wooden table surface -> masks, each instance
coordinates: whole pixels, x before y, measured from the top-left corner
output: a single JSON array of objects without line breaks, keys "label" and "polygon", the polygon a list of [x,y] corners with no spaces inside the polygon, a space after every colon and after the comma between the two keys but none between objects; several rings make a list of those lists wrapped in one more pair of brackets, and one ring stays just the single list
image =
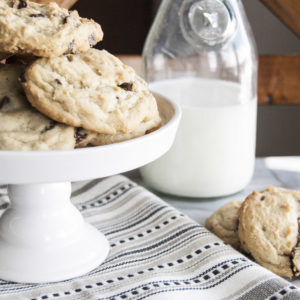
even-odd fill
[{"label": "wooden table surface", "polygon": [[[260,56],[259,61],[258,95],[258,103],[267,105],[274,104],[280,105],[285,104],[291,105],[292,104],[300,104],[300,55],[271,55],[269,56]],[[141,57],[136,55],[119,55],[118,57],[124,62],[133,67],[140,75],[141,71]]]}]

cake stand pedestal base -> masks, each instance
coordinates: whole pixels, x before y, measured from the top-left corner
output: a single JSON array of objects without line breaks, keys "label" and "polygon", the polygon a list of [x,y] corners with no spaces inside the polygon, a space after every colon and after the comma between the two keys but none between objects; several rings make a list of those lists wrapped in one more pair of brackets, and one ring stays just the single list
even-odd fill
[{"label": "cake stand pedestal base", "polygon": [[8,189],[10,201],[10,205],[0,218],[0,279],[5,280],[24,283],[40,283],[60,281],[83,275],[92,270],[102,263],[108,255],[109,249],[109,244],[103,234],[84,221],[79,211],[74,207],[70,201],[71,186],[69,182],[73,182],[106,177],[138,168],[160,157],[169,150],[175,138],[181,115],[180,106],[158,95],[156,97],[162,123],[161,128],[144,136],[127,141],[104,146],[58,151],[0,151],[0,184],[9,184]]},{"label": "cake stand pedestal base", "polygon": [[109,251],[109,244],[105,236],[95,228],[85,222],[81,214],[70,201],[71,183],[64,183],[33,184],[17,185],[8,185],[8,192],[11,203],[9,207],[3,214],[0,219],[0,278],[4,280],[27,283],[41,283],[65,280],[82,275],[94,269],[104,261]]}]

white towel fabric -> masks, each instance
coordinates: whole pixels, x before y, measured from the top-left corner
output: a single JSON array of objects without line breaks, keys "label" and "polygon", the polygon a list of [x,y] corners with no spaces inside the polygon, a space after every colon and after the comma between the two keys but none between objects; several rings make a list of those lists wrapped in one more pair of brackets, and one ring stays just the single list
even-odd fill
[{"label": "white towel fabric", "polygon": [[[82,213],[86,220],[104,233],[108,239],[111,245],[109,256],[99,267],[88,274],[74,279],[56,283],[42,284],[17,284],[0,280],[0,299],[10,299],[14,300],[23,299],[35,300],[52,299],[108,299],[112,300],[129,299],[169,300],[186,299],[201,299],[205,300],[220,299],[258,300],[263,299],[275,300],[280,299],[300,299],[300,290],[291,283],[277,276],[254,263],[227,245],[204,228],[148,191],[123,176],[116,176],[103,180],[96,180],[73,184],[72,200]],[[0,209],[6,207],[2,203],[8,200],[4,186],[0,191]]]}]

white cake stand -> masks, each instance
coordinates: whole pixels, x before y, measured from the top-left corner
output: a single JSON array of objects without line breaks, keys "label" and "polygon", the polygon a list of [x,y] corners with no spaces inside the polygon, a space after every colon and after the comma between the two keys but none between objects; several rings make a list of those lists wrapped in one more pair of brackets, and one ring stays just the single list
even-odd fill
[{"label": "white cake stand", "polygon": [[161,97],[158,97],[159,110],[166,123],[158,130],[139,138],[124,142],[105,146],[85,148],[68,151],[25,152],[11,151],[0,151],[0,184],[7,184],[10,201],[10,205],[0,218],[0,278],[4,280],[27,283],[39,283],[59,281],[82,275],[96,267],[104,261],[109,251],[109,244],[104,235],[84,221],[80,213],[70,201],[71,186],[70,182],[104,177],[135,169],[156,159],[165,153],[172,145],[180,119],[180,110],[177,105]]}]

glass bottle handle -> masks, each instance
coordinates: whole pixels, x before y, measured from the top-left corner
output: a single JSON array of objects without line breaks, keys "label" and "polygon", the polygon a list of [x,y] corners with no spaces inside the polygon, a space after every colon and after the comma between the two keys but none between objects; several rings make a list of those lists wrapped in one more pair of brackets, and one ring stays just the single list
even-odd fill
[{"label": "glass bottle handle", "polygon": [[184,37],[189,43],[198,48],[210,48],[214,50],[223,46],[234,34],[236,30],[236,19],[233,11],[226,0],[184,0],[179,12],[180,24],[182,32]]}]

